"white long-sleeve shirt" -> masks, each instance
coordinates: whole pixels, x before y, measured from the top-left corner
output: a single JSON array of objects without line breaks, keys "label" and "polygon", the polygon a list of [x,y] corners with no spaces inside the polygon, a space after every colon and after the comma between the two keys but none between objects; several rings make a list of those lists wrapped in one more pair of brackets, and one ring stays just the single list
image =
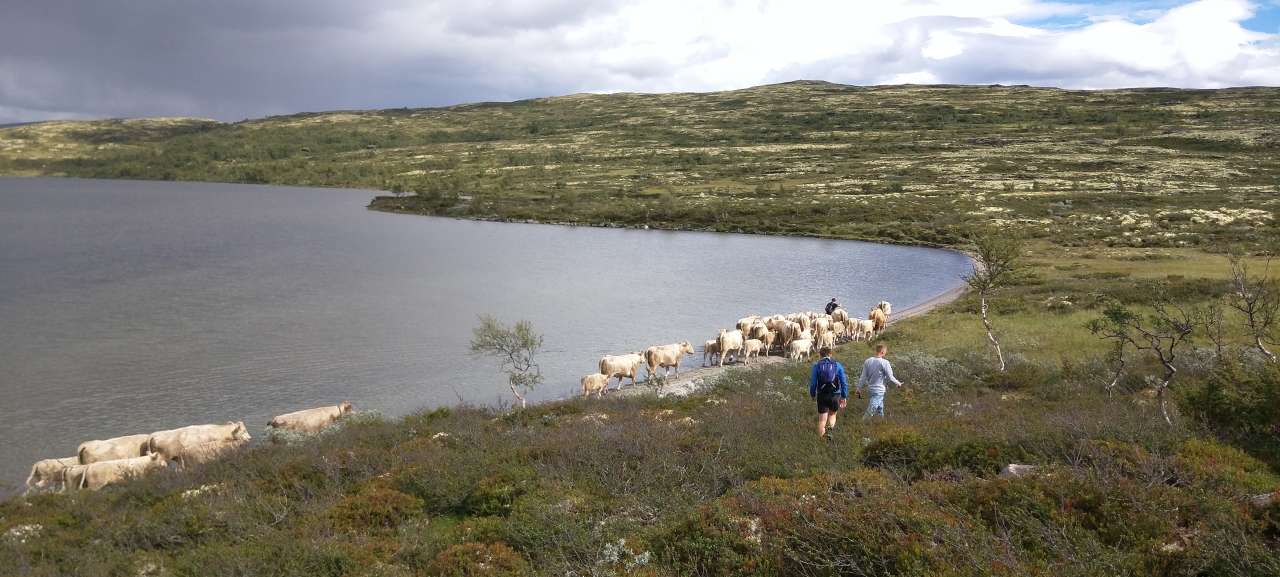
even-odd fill
[{"label": "white long-sleeve shirt", "polygon": [[886,359],[879,357],[871,357],[866,360],[856,385],[857,390],[862,390],[865,385],[873,394],[882,394],[886,391],[885,380],[892,382],[897,386],[901,386],[901,382],[894,377],[891,365]]}]

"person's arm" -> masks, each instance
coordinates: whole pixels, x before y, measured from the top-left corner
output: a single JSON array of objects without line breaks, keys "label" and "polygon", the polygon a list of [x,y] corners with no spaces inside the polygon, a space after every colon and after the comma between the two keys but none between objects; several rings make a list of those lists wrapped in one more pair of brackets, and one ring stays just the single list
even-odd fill
[{"label": "person's arm", "polygon": [[897,386],[902,386],[902,383],[896,379],[893,373],[891,364],[885,359],[883,362],[886,377]]},{"label": "person's arm", "polygon": [[840,391],[840,395],[842,399],[847,399],[848,395],[848,385],[844,368],[842,364],[837,364],[837,372],[836,376]]},{"label": "person's arm", "polygon": [[868,373],[867,368],[864,363],[864,366],[856,383],[855,387],[856,393],[860,396],[866,382]]},{"label": "person's arm", "polygon": [[811,369],[811,373],[809,387],[809,391],[811,398],[816,398],[817,386],[818,368],[817,364],[814,364]]}]

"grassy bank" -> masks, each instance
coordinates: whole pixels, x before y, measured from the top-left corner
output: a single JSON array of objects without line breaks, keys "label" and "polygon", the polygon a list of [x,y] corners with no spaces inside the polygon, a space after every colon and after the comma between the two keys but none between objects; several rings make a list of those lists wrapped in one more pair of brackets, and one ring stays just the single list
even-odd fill
[{"label": "grassy bank", "polygon": [[398,192],[373,201],[375,209],[463,217],[821,236],[925,244],[958,245],[965,227],[978,220],[1016,227],[1065,245],[1172,247],[1262,242],[1276,237],[1274,214],[1280,178],[1280,89],[1070,91],[1022,87],[855,87],[816,82],[799,82],[717,93],[584,95],[428,109],[330,112],[266,118],[230,124],[184,119],[48,123],[0,129],[0,174],[55,175],[362,187]]},{"label": "grassy bank", "polygon": [[[1223,259],[1192,250],[1064,249],[1040,243],[1033,248],[1033,273],[996,301],[994,320],[1012,360],[1008,373],[996,372],[969,295],[931,314],[899,323],[886,335],[898,373],[911,386],[889,393],[890,419],[865,424],[847,414],[830,445],[815,438],[803,366],[794,364],[729,372],[707,393],[683,399],[647,397],[555,402],[506,415],[477,406],[441,409],[392,420],[365,417],[301,445],[259,447],[187,474],[161,475],[97,493],[43,496],[0,503],[0,564],[20,575],[792,575],[1273,575],[1280,571],[1280,509],[1247,506],[1247,497],[1278,489],[1276,435],[1280,374],[1234,339],[1224,360],[1216,361],[1205,340],[1183,355],[1175,396],[1175,425],[1165,426],[1147,393],[1154,363],[1135,355],[1116,395],[1105,395],[1107,347],[1082,328],[1099,310],[1091,299],[1101,293],[1141,303],[1140,281],[1161,279],[1182,304],[1202,303],[1225,292]],[[996,473],[1008,462],[1040,465],[1039,474],[1007,480]],[[843,346],[836,357],[854,364],[867,354],[866,344]]]}]

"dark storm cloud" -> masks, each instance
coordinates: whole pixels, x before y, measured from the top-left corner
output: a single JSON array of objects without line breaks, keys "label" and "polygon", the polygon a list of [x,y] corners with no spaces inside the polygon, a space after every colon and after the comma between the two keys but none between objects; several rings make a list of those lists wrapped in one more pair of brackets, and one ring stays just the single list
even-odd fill
[{"label": "dark storm cloud", "polygon": [[[433,105],[611,90],[657,91],[726,89],[803,77],[861,84],[902,82],[1031,83],[1083,87],[1162,84],[1185,86],[1280,83],[1280,61],[1274,38],[1247,32],[1237,24],[1257,11],[1246,0],[1198,0],[1161,12],[1099,17],[1078,5],[1038,0],[884,2],[880,0],[717,0],[697,3],[686,0],[356,0],[0,0],[0,123],[61,117],[198,116],[230,120],[296,111]],[[1063,14],[1094,22],[1068,30],[1015,24]]]},{"label": "dark storm cloud", "polygon": [[86,116],[192,115],[231,119],[302,110],[438,104],[487,99],[506,99],[554,93],[565,84],[519,68],[520,55],[504,55],[504,43],[521,34],[550,34],[609,8],[609,3],[562,0],[539,2],[494,1],[458,3],[311,0],[303,2],[223,1],[117,2],[42,0],[35,2],[6,2],[0,22],[0,123],[29,117]]}]

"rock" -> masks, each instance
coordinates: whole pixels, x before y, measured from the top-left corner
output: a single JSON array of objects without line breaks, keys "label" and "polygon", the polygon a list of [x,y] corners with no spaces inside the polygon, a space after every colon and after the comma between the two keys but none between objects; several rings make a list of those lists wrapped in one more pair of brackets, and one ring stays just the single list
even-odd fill
[{"label": "rock", "polygon": [[446,439],[450,437],[450,434],[446,432],[437,432],[431,436],[431,439],[434,440]]},{"label": "rock", "polygon": [[185,499],[189,499],[197,497],[201,495],[215,491],[222,486],[219,484],[206,484],[194,489],[186,490],[181,494],[181,498]]},{"label": "rock", "polygon": [[1280,494],[1280,490],[1276,492],[1267,493],[1251,496],[1249,500],[1250,505],[1259,508],[1266,508],[1276,503],[1278,499],[1277,495]]},{"label": "rock", "polygon": [[25,524],[12,527],[4,534],[6,538],[18,544],[24,544],[30,539],[39,536],[43,530],[43,526],[38,524]]},{"label": "rock", "polygon": [[1000,473],[1000,477],[1011,478],[1021,477],[1034,474],[1038,471],[1039,467],[1034,465],[1012,464],[1008,464]]}]

